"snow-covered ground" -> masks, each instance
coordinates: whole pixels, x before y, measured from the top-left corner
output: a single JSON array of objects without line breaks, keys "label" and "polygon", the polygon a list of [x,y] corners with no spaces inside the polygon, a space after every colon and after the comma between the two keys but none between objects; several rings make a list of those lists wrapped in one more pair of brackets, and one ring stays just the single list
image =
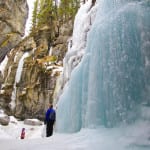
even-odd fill
[{"label": "snow-covered ground", "polygon": [[[23,122],[19,121],[18,122],[15,118],[11,117],[11,121],[9,125],[7,126],[0,126],[0,149],[3,150],[34,150],[32,149],[41,150],[95,150],[128,150],[126,149],[133,150],[149,150],[150,148],[150,122],[141,120],[129,126],[124,125],[117,128],[112,128],[108,129],[108,128],[101,127],[97,129],[83,129],[79,132],[70,134],[58,133],[57,133],[55,128],[54,135],[48,138],[44,137],[43,139],[43,136],[42,138],[44,125],[38,126],[32,126],[23,124]],[[22,127],[26,129],[26,134],[25,139],[21,140],[20,137]]]}]

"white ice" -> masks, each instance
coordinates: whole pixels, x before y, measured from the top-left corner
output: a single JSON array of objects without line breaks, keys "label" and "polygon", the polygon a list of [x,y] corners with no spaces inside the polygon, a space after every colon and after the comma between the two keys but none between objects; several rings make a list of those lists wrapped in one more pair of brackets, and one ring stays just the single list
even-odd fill
[{"label": "white ice", "polygon": [[27,52],[25,52],[21,58],[19,62],[18,67],[16,73],[15,80],[13,88],[14,88],[12,93],[11,100],[10,104],[12,109],[14,109],[16,104],[15,105],[16,95],[16,83],[18,83],[20,81],[23,68],[24,62],[24,60],[25,58],[30,56],[31,55]]},{"label": "white ice", "polygon": [[0,70],[3,76],[4,76],[4,71],[8,61],[8,57],[6,55],[4,59],[0,64]]}]

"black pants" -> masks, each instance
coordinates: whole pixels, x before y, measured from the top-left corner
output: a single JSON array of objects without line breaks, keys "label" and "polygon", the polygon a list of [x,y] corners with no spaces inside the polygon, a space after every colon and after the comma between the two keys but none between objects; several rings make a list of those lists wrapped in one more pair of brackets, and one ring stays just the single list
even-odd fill
[{"label": "black pants", "polygon": [[46,137],[52,136],[53,132],[53,130],[54,120],[51,120],[47,122],[46,131]]}]

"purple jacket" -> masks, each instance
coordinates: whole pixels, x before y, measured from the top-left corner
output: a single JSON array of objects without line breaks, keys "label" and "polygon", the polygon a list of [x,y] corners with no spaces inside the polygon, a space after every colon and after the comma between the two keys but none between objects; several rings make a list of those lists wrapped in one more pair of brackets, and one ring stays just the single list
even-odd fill
[{"label": "purple jacket", "polygon": [[45,121],[47,122],[51,120],[55,121],[56,117],[56,113],[54,109],[53,108],[49,108],[46,113]]}]

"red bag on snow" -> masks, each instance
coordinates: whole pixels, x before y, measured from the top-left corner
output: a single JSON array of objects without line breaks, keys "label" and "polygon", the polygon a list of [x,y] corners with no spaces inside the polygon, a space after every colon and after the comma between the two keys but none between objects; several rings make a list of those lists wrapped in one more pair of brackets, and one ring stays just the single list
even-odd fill
[{"label": "red bag on snow", "polygon": [[19,138],[24,139],[25,137],[25,128],[23,128],[21,133],[21,137]]}]

